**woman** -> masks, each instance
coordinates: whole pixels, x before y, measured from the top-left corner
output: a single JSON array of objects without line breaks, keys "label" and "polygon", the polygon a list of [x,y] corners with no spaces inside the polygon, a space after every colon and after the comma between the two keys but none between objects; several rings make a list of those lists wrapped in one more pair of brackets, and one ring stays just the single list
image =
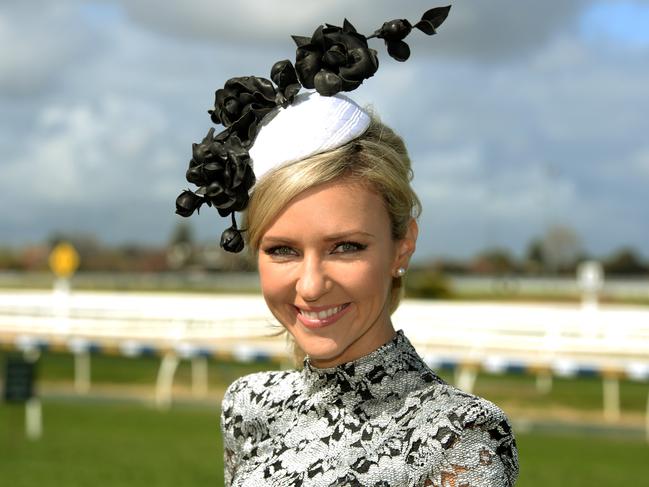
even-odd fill
[{"label": "woman", "polygon": [[[518,471],[516,447],[508,421],[501,410],[486,400],[461,392],[443,381],[428,368],[403,333],[395,330],[389,317],[399,304],[404,274],[416,246],[419,201],[412,189],[410,161],[402,140],[372,115],[335,90],[350,79],[341,67],[331,75],[333,63],[324,62],[333,49],[349,48],[353,62],[361,62],[356,31],[347,21],[344,28],[317,33],[308,41],[298,40],[297,72],[301,86],[315,87],[318,93],[289,93],[287,80],[276,80],[281,102],[243,128],[235,124],[247,116],[238,106],[242,85],[256,105],[246,113],[254,112],[269,96],[258,96],[267,87],[260,81],[238,78],[227,83],[225,90],[239,89],[237,96],[219,91],[213,115],[221,122],[234,112],[235,116],[226,135],[208,136],[194,151],[187,178],[201,186],[198,195],[180,194],[176,211],[190,214],[203,203],[212,204],[224,216],[247,207],[247,242],[257,258],[263,295],[272,313],[285,328],[304,357],[302,370],[264,372],[241,377],[228,388],[222,406],[226,486],[512,486]],[[234,223],[221,237],[225,249],[241,250],[244,239]],[[426,32],[425,20],[435,30],[449,10],[432,9],[415,26]],[[390,52],[401,49],[388,31],[400,20],[387,23],[374,35],[385,39]],[[300,64],[319,43],[325,46],[315,70]],[[366,64],[365,79],[375,72],[372,63]],[[208,179],[219,170],[224,167],[219,178]],[[330,36],[335,42],[321,42],[323,37]]]}]

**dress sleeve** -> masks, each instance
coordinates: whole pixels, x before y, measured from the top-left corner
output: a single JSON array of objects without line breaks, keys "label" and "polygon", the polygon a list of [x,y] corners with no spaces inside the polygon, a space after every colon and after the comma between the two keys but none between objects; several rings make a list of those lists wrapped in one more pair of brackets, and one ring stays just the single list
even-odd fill
[{"label": "dress sleeve", "polygon": [[514,487],[518,474],[518,457],[516,445],[510,424],[505,415],[497,406],[483,399],[477,399],[449,414],[449,419],[452,426],[445,431],[442,438],[443,465],[441,471],[436,471],[422,484],[426,486],[501,487]]},{"label": "dress sleeve", "polygon": [[227,389],[222,400],[221,411],[221,427],[223,443],[224,457],[224,486],[230,486],[235,475],[240,457],[240,447],[239,442],[235,434],[235,423],[236,419],[235,406],[235,395],[238,388],[238,381],[234,381]]}]

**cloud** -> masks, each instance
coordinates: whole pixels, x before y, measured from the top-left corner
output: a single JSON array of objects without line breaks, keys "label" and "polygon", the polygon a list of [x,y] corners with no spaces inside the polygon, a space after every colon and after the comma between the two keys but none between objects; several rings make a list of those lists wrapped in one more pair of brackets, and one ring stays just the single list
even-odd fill
[{"label": "cloud", "polygon": [[81,23],[73,4],[62,2],[25,3],[9,2],[0,6],[0,43],[3,47],[0,51],[0,96],[27,96],[54,88],[63,73],[72,66],[85,60],[99,40],[95,34]]},{"label": "cloud", "polygon": [[649,182],[649,146],[645,146],[637,149],[630,157],[631,161],[631,168],[634,170],[635,174],[640,176],[644,178]]},{"label": "cloud", "polygon": [[[432,5],[428,0],[419,0],[399,3],[387,0],[359,0],[351,2],[341,0],[326,2],[305,2],[301,0],[283,0],[279,2],[262,2],[255,0],[226,1],[198,0],[175,1],[162,3],[151,0],[129,0],[121,3],[133,20],[148,28],[168,35],[221,42],[262,44],[275,43],[293,46],[287,34],[310,35],[319,24],[328,22],[339,26],[345,16],[363,33],[368,35],[385,21],[395,18],[406,18],[414,22]],[[582,10],[593,2],[585,0],[563,0],[558,9],[541,2],[522,2],[514,0],[491,0],[487,2],[476,2],[472,0],[452,1],[452,13],[442,28],[444,34],[432,42],[419,32],[415,32],[408,38],[419,51],[428,51],[440,54],[497,61],[521,55],[539,48],[555,35],[575,26]]]},{"label": "cloud", "polygon": [[[56,104],[44,107],[39,113],[35,127],[24,137],[32,142],[13,158],[3,162],[3,176],[0,182],[0,192],[15,205],[4,205],[0,210],[0,220],[6,225],[32,225],[42,231],[54,231],[63,221],[66,226],[72,223],[106,236],[106,229],[124,217],[131,218],[142,210],[140,221],[147,220],[146,212],[169,197],[165,179],[157,176],[176,168],[177,162],[173,149],[165,143],[165,134],[169,132],[168,122],[157,106],[114,96],[108,96],[97,103],[68,105]],[[93,215],[112,213],[111,221],[98,221]]]},{"label": "cloud", "polygon": [[[595,2],[567,1],[557,6],[501,0],[454,1],[451,17],[432,41],[416,31],[412,36],[413,57],[404,64],[389,59],[378,42],[381,61],[379,73],[351,95],[362,104],[371,103],[384,120],[405,137],[415,168],[415,185],[424,203],[419,256],[444,253],[468,255],[489,244],[521,249],[551,222],[572,225],[591,251],[603,253],[626,243],[648,253],[646,184],[649,179],[646,140],[649,113],[647,49],[583,34],[580,20]],[[189,184],[183,179],[192,143],[201,139],[210,125],[207,113],[215,89],[230,77],[248,74],[265,75],[273,61],[292,56],[293,46],[288,33],[307,34],[321,21],[340,23],[345,14],[364,32],[395,16],[415,19],[431,4],[427,2],[269,2],[171,2],[131,1],[94,4],[70,0],[55,5],[50,2],[4,2],[0,10],[0,40],[15,49],[0,52],[0,96],[4,108],[0,124],[0,193],[13,204],[0,207],[1,241],[39,240],[55,229],[94,232],[101,240],[163,242],[179,219],[173,213],[173,199]],[[211,211],[191,219],[199,239],[215,241],[224,222]],[[421,52],[435,53],[434,60]]]}]

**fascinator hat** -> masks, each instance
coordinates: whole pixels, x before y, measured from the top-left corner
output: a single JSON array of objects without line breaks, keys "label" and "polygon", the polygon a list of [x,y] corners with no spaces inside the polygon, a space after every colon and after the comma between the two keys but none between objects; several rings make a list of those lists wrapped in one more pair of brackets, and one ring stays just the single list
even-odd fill
[{"label": "fascinator hat", "polygon": [[246,209],[254,183],[275,169],[320,153],[335,149],[361,136],[371,123],[370,115],[342,92],[353,91],[377,71],[379,65],[377,51],[368,46],[368,40],[374,38],[383,39],[389,55],[398,61],[407,61],[411,51],[404,39],[415,29],[432,36],[451,10],[448,6],[429,9],[415,25],[404,19],[397,19],[386,22],[370,36],[363,36],[346,18],[342,27],[327,24],[319,26],[311,37],[292,36],[297,46],[295,64],[288,60],[277,61],[272,67],[269,79],[253,76],[238,77],[227,80],[224,87],[216,90],[214,107],[208,111],[213,123],[225,127],[219,134],[211,127],[201,142],[192,144],[192,155],[186,174],[187,181],[197,186],[196,190],[185,189],[176,199],[176,213],[187,218],[204,205],[215,207],[221,217],[231,217],[232,224],[221,236],[220,246],[230,252],[240,252],[244,246],[243,231],[237,227],[235,213]]}]

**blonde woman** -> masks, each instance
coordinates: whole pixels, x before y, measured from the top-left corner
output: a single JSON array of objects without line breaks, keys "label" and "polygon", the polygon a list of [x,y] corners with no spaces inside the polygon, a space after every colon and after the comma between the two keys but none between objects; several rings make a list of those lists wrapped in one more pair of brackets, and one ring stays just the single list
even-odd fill
[{"label": "blonde woman", "polygon": [[[235,78],[217,93],[213,120],[226,125],[227,131],[214,137],[213,131],[195,148],[187,178],[201,187],[196,193],[183,192],[177,201],[177,212],[186,216],[205,203],[216,207],[224,217],[246,209],[246,239],[234,221],[222,238],[223,248],[240,252],[245,240],[258,261],[262,292],[271,312],[289,333],[302,360],[296,370],[263,372],[242,377],[229,386],[221,405],[226,486],[446,486],[497,487],[514,485],[518,470],[516,446],[508,420],[498,406],[446,384],[423,361],[402,331],[396,331],[390,317],[399,304],[404,278],[417,241],[420,202],[411,187],[411,163],[401,138],[374,116],[338,91],[350,91],[376,71],[375,52],[367,47],[367,40],[346,21],[344,26],[320,28],[311,38],[299,38],[296,66],[284,61],[272,67],[273,84],[257,78]],[[372,36],[384,39],[393,58],[406,57],[403,39],[414,26],[402,19],[384,23]],[[448,14],[448,9],[430,9],[414,27],[432,34]],[[301,85],[317,91],[297,94]],[[240,100],[251,100],[246,111]]]}]

